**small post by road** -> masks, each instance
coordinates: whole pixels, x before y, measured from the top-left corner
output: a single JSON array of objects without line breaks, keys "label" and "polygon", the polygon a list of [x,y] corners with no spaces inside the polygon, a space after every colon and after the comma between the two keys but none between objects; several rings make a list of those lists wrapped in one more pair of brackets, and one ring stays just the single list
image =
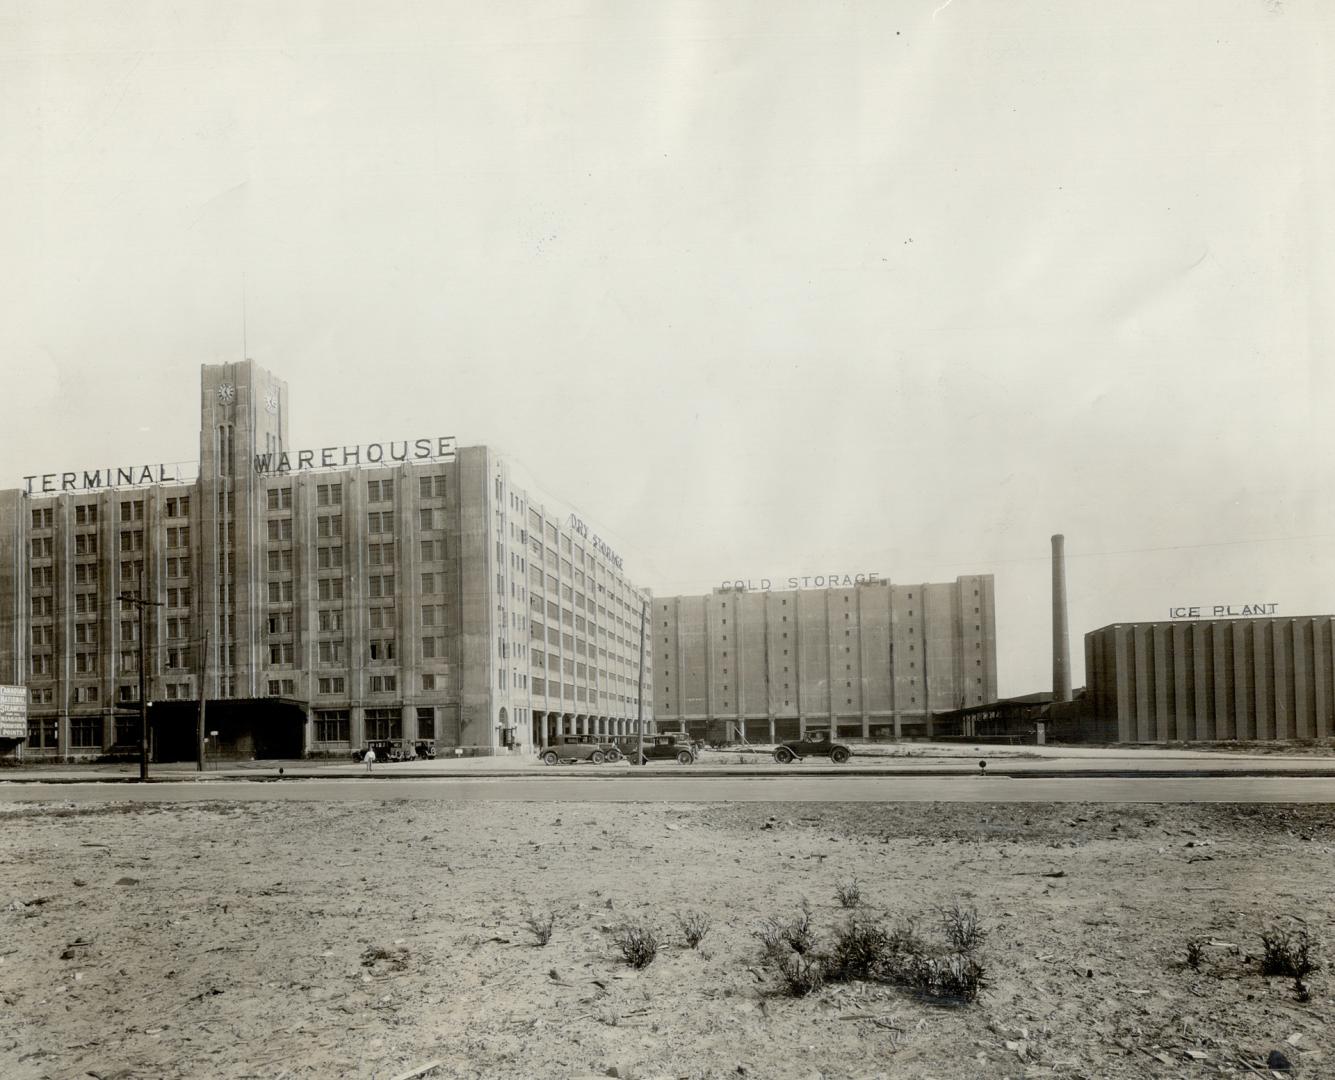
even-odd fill
[{"label": "small post by road", "polygon": [[162,602],[148,601],[144,595],[144,585],[142,567],[139,574],[139,588],[136,594],[121,593],[118,598],[124,603],[129,603],[137,607],[140,657],[139,668],[140,727],[140,781],[145,783],[148,779],[149,741],[147,687],[147,642],[145,621],[147,606],[162,606]]},{"label": "small post by road", "polygon": [[647,599],[642,597],[640,632],[638,685],[637,702],[637,723],[638,739],[637,764],[642,764],[644,760],[644,710],[643,706],[644,684],[645,636],[647,613]]},{"label": "small post by road", "polygon": [[209,633],[206,629],[203,641],[203,649],[201,669],[197,740],[197,767],[199,772],[203,772],[205,768],[205,754],[206,750],[205,735],[205,722],[207,683]]}]

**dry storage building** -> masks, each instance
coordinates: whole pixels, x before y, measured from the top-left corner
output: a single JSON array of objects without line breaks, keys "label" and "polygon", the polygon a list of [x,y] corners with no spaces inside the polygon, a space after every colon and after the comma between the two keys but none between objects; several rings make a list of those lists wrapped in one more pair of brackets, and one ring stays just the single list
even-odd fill
[{"label": "dry storage building", "polygon": [[894,737],[932,734],[932,714],[992,700],[996,697],[996,641],[992,575],[969,575],[950,583],[894,584],[882,579],[839,587],[754,591],[743,588],[718,588],[709,595],[662,597],[653,600],[650,639],[654,676],[654,713],[660,730],[680,725],[715,740],[769,741],[796,736],[810,728],[834,728],[839,737]]}]

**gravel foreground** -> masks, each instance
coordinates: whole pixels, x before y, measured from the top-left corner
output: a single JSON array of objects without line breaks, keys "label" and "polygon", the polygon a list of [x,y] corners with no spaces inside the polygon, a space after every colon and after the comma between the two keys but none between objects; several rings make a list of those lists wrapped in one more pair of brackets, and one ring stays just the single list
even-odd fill
[{"label": "gravel foreground", "polygon": [[[575,804],[396,802],[51,806],[0,805],[4,936],[0,946],[0,1075],[9,1078],[265,1077],[638,1078],[914,1078],[1267,1076],[1276,1051],[1293,1066],[1278,1076],[1335,1077],[1335,985],[1328,969],[1335,924],[1335,806],[860,804]],[[856,879],[863,909],[891,923],[914,914],[930,929],[937,905],[973,904],[989,932],[982,952],[991,984],[975,1005],[943,1007],[882,983],[832,984],[805,998],[784,997],[754,931],[765,918],[790,919],[806,900],[819,938],[847,920],[835,888]],[[1292,979],[1260,975],[1261,932],[1273,924],[1310,931],[1321,964],[1301,1001]],[[633,970],[612,941],[626,921],[652,923],[662,941],[655,961]],[[686,946],[675,915],[702,911],[711,925],[698,950]],[[538,946],[525,918],[555,913],[550,943]],[[1199,968],[1185,964],[1190,938],[1202,939]]]}]

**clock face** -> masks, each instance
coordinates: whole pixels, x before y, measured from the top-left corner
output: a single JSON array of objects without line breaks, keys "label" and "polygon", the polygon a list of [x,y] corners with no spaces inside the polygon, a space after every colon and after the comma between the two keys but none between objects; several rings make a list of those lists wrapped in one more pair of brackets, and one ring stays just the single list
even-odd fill
[{"label": "clock face", "polygon": [[224,404],[231,404],[235,398],[235,389],[233,385],[229,384],[220,384],[217,389],[218,400]]},{"label": "clock face", "polygon": [[277,391],[270,390],[266,396],[265,401],[265,407],[268,412],[272,414],[277,412],[279,404],[279,397]]}]

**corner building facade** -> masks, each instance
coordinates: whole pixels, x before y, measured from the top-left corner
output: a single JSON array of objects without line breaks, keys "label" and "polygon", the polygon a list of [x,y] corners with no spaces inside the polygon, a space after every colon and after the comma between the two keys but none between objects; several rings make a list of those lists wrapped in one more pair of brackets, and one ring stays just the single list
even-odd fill
[{"label": "corner building facade", "polygon": [[[530,751],[557,733],[630,734],[638,718],[640,607],[650,599],[626,580],[618,558],[605,543],[591,543],[583,523],[515,483],[511,462],[484,446],[456,449],[452,439],[436,437],[299,452],[288,446],[288,385],[250,361],[202,367],[199,472],[192,482],[173,482],[151,467],[25,478],[25,488],[0,491],[0,682],[29,686],[28,757],[73,758],[137,746],[139,717],[123,708],[139,700],[140,649],[145,647],[155,758],[193,757],[199,699],[206,699],[207,728],[219,730],[215,753],[277,757],[344,753],[371,740],[434,741],[437,750],[488,753]],[[135,610],[117,598],[141,590],[150,601],[142,643]]]},{"label": "corner building facade", "polygon": [[710,595],[655,598],[650,643],[655,667],[654,712],[660,729],[683,727],[707,738],[765,741],[798,737],[810,727],[831,729],[834,737],[884,738],[932,734],[932,714],[995,700],[997,675],[993,576],[970,574],[950,583],[896,585],[882,579],[839,588],[752,591],[740,588],[715,589]]}]

